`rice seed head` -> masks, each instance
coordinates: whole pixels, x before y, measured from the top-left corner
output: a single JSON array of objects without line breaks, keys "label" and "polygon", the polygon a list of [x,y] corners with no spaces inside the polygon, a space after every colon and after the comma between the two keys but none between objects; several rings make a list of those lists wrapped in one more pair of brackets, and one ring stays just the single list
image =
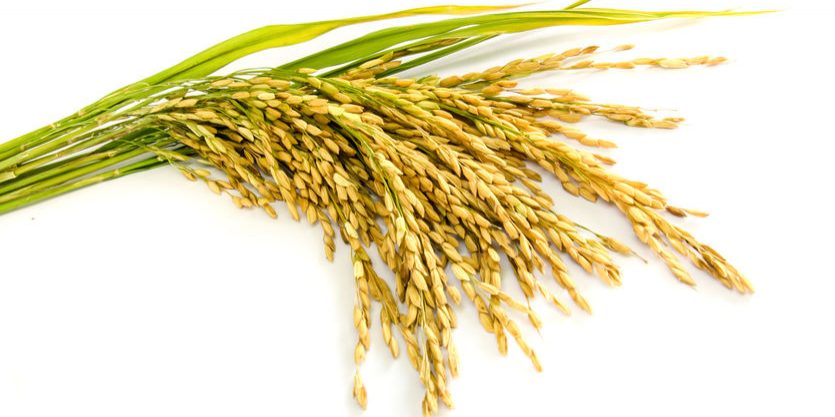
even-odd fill
[{"label": "rice seed head", "polygon": [[[400,355],[400,339],[426,390],[421,409],[427,416],[436,413],[440,403],[452,406],[446,379],[459,373],[459,357],[452,337],[458,322],[451,304],[473,303],[482,327],[495,336],[500,354],[507,352],[509,335],[538,371],[543,365],[506,309],[523,313],[536,330],[543,324],[528,300],[540,296],[567,315],[571,311],[538,277],[545,268],[551,268],[554,280],[579,308],[591,314],[591,308],[568,275],[564,257],[613,286],[622,281],[612,254],[635,254],[627,245],[579,226],[555,209],[554,201],[540,186],[541,174],[528,166],[533,163],[556,177],[566,191],[591,202],[613,204],[631,222],[636,236],[668,266],[673,276],[687,285],[696,284],[683,259],[714,276],[721,284],[740,292],[753,292],[752,284],[718,254],[661,215],[699,216],[705,213],[669,205],[663,195],[645,184],[620,177],[607,169],[614,159],[583,147],[614,148],[614,142],[591,137],[571,124],[594,116],[633,127],[673,128],[682,118],[660,118],[638,107],[598,103],[568,88],[518,88],[514,78],[545,70],[626,69],[644,65],[675,69],[722,62],[718,58],[700,57],[676,59],[643,58],[611,63],[591,61],[597,47],[586,47],[510,63],[480,72],[442,78],[401,79],[372,77],[399,63],[393,55],[370,61],[338,78],[319,77],[314,69],[301,69],[291,76],[258,75],[245,80],[230,77],[211,81],[146,110],[162,128],[212,170],[189,166],[189,159],[178,166],[186,178],[203,181],[215,193],[228,195],[239,208],[259,207],[275,217],[274,202],[284,202],[294,219],[321,225],[326,258],[333,259],[337,229],[351,250],[356,302],[352,316],[358,336],[353,360],[360,365],[369,349],[372,305],[379,302],[383,339],[393,357]],[[380,278],[365,249],[373,246],[394,276],[392,282]],[[368,404],[366,390],[357,370],[352,395],[363,408]],[[505,282],[514,277],[526,299],[516,299],[505,292]],[[509,263],[513,276],[502,271]]]}]

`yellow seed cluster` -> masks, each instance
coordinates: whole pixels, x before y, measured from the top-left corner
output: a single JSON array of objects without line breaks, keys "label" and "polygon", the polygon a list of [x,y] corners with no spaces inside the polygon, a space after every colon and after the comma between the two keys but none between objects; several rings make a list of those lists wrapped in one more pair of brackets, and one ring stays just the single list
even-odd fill
[{"label": "yellow seed cluster", "polygon": [[[426,391],[421,407],[426,417],[437,412],[440,404],[453,407],[447,380],[457,375],[459,358],[451,333],[458,324],[453,306],[466,299],[475,306],[482,327],[495,336],[500,353],[507,353],[509,336],[539,371],[540,360],[525,340],[517,323],[520,316],[539,329],[541,321],[527,301],[540,295],[568,315],[565,296],[583,311],[592,311],[568,274],[568,259],[612,286],[620,284],[622,278],[611,254],[632,254],[631,249],[612,238],[588,231],[557,211],[553,199],[539,185],[540,175],[530,167],[533,163],[558,178],[566,192],[589,200],[611,202],[630,221],[638,238],[664,261],[678,280],[691,285],[695,282],[682,261],[688,260],[727,286],[743,293],[753,291],[747,280],[712,249],[666,219],[664,212],[679,216],[704,214],[670,206],[664,196],[644,183],[623,178],[605,169],[612,159],[561,139],[570,139],[588,147],[612,148],[615,143],[590,137],[570,124],[589,116],[599,116],[631,126],[673,128],[681,118],[657,119],[636,107],[592,103],[588,98],[567,89],[517,90],[512,78],[551,69],[616,68],[651,65],[667,68],[716,63],[716,59],[630,61],[631,65],[566,63],[597,51],[594,46],[507,64],[481,72],[443,78],[406,79],[373,77],[399,65],[392,55],[372,60],[337,78],[317,77],[312,69],[252,78],[221,79],[141,113],[193,151],[221,177],[186,163],[176,163],[189,179],[205,181],[212,191],[230,195],[237,207],[259,207],[275,218],[274,202],[283,201],[294,219],[322,225],[326,257],[333,258],[337,234],[350,246],[356,287],[353,321],[358,337],[353,356],[359,367],[370,347],[371,303],[379,303],[383,339],[394,358],[404,350]],[[517,300],[504,291],[502,260],[506,260],[526,300]],[[367,251],[374,248],[395,277],[392,283],[378,276]],[[368,397],[358,369],[354,376],[353,395],[364,408]],[[539,277],[549,270],[559,290],[552,289]]]}]

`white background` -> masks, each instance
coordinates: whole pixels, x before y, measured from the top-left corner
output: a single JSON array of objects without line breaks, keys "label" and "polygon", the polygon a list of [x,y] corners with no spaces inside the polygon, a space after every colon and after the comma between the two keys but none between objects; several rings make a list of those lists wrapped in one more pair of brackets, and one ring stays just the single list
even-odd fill
[{"label": "white background", "polygon": [[[638,44],[623,57],[721,55],[731,58],[724,66],[673,71],[651,70],[557,73],[536,78],[533,84],[573,88],[597,100],[673,110],[688,120],[678,131],[652,131],[599,122],[584,125],[595,136],[618,141],[616,172],[656,185],[678,205],[711,211],[711,218],[682,221],[701,240],[715,246],[749,276],[758,292],[749,298],[732,294],[700,272],[696,290],[678,284],[654,257],[648,266],[635,259],[622,259],[624,285],[613,290],[579,272],[574,275],[596,312],[565,317],[549,308],[539,310],[546,324],[540,335],[527,328],[528,339],[540,355],[546,371],[538,375],[514,346],[506,359],[498,356],[493,338],[481,330],[471,305],[461,306],[455,337],[462,355],[461,376],[450,385],[457,407],[446,416],[509,415],[541,416],[650,415],[833,415],[833,291],[832,118],[832,70],[833,8],[828,2],[715,0],[678,2],[601,0],[591,5],[627,8],[786,9],[774,15],[666,22],[609,28],[563,28],[504,38],[434,65],[433,71],[451,74],[577,46]],[[353,282],[346,249],[339,246],[334,264],[325,261],[319,229],[293,222],[283,208],[277,222],[255,211],[242,211],[167,167],[96,186],[0,217],[0,416],[194,416],[361,415],[350,394],[355,336],[351,321]],[[61,117],[119,87],[146,76],[216,42],[261,25],[337,18],[442,2],[307,1],[135,2],[33,0],[0,4],[0,140],[6,140]],[[363,374],[370,395],[366,416],[418,416],[422,390],[405,357],[392,362],[376,329]],[[615,209],[569,198],[552,182],[547,186],[558,198],[558,210],[631,243],[646,256]],[[236,68],[277,64],[392,22],[338,30],[306,45],[260,54],[242,61]],[[535,6],[559,8],[569,1]]]}]

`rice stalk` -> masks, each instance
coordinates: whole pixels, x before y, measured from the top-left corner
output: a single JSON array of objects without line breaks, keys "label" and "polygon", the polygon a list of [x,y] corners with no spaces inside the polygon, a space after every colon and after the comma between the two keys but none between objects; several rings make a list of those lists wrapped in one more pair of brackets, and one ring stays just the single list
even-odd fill
[{"label": "rice stalk", "polygon": [[[409,27],[406,33],[386,29],[279,67],[241,71],[225,76],[204,75],[227,53],[237,56],[250,50],[221,51],[189,68],[176,68],[142,85],[130,87],[57,124],[0,147],[0,214],[89,185],[163,165],[175,166],[189,180],[203,183],[214,193],[225,195],[240,209],[260,209],[274,218],[281,202],[293,219],[321,226],[325,256],[332,261],[338,237],[351,249],[351,278],[355,283],[353,323],[357,331],[352,395],[363,409],[369,399],[359,368],[370,348],[373,302],[381,305],[378,321],[386,347],[395,359],[404,351],[425,391],[421,406],[424,417],[435,414],[441,405],[454,407],[448,381],[458,374],[459,355],[452,334],[457,325],[455,305],[472,302],[484,330],[495,336],[498,352],[506,355],[510,339],[538,372],[543,366],[524,338],[518,322],[525,321],[538,330],[543,324],[530,302],[540,296],[567,315],[573,307],[591,313],[591,307],[567,271],[571,262],[612,287],[622,284],[616,255],[631,256],[634,250],[615,239],[578,224],[559,211],[559,203],[541,188],[541,170],[555,177],[570,195],[616,207],[638,237],[683,284],[697,285],[687,264],[702,270],[726,287],[743,294],[754,292],[751,283],[716,251],[670,221],[670,217],[705,216],[703,212],[672,206],[661,192],[644,183],[617,175],[607,167],[615,161],[595,149],[616,147],[612,141],[588,136],[574,124],[595,116],[630,127],[671,129],[683,119],[658,116],[639,107],[595,102],[577,92],[563,88],[519,89],[516,80],[543,71],[617,70],[644,67],[675,69],[724,63],[723,57],[645,58],[611,62],[596,62],[597,46],[576,48],[456,76],[399,78],[393,75],[506,33],[559,24],[620,24],[677,16],[698,16],[703,12],[634,12],[605,9],[574,9],[554,12],[521,12],[462,18]],[[507,292],[508,280],[519,287],[524,299],[516,299]],[[382,278],[376,271],[382,267],[394,272],[393,282]],[[385,265],[375,265],[369,254],[374,249]]]},{"label": "rice stalk", "polygon": [[[572,140],[588,147],[613,148],[613,142],[591,138],[570,124],[595,115],[629,126],[672,129],[681,119],[659,119],[636,107],[597,104],[574,92],[562,89],[518,90],[511,79],[545,70],[575,70],[581,68],[632,68],[622,63],[577,65],[596,51],[595,46],[524,60],[459,77],[409,79],[372,77],[397,65],[396,61],[377,59],[335,78],[288,71],[255,76],[248,74],[208,79],[129,113],[121,125],[152,127],[166,136],[152,152],[178,167],[190,179],[205,183],[214,192],[227,195],[240,208],[258,208],[275,218],[275,203],[283,201],[292,217],[322,226],[326,257],[333,258],[337,234],[351,249],[357,301],[353,319],[359,335],[354,354],[358,367],[370,346],[371,302],[380,303],[383,337],[395,358],[401,350],[395,331],[405,343],[405,351],[425,389],[423,415],[434,415],[440,404],[453,405],[447,381],[458,372],[452,331],[457,323],[453,306],[465,298],[475,305],[483,328],[495,336],[500,354],[507,353],[509,337],[540,371],[539,360],[522,335],[517,320],[526,320],[537,329],[542,321],[529,306],[531,299],[541,296],[568,314],[567,298],[579,309],[590,312],[591,308],[568,274],[567,262],[573,262],[611,286],[621,285],[621,276],[612,254],[631,254],[631,249],[611,238],[587,231],[559,212],[554,201],[538,184],[541,179],[532,163],[559,178],[565,191],[588,200],[612,203],[633,226],[636,236],[664,261],[677,279],[689,285],[696,285],[684,261],[704,270],[727,287],[743,293],[754,291],[748,281],[719,254],[665,217],[700,213],[671,206],[661,193],[642,182],[626,179],[607,170],[610,158],[570,144]],[[509,275],[500,267],[502,257],[511,261],[513,278],[526,299],[517,301],[504,290]],[[393,285],[380,278],[366,251],[374,248],[395,277]],[[353,394],[364,407],[368,396],[358,369]],[[716,64],[721,58],[677,59],[687,65]],[[667,68],[664,58],[626,62]],[[560,290],[552,291],[540,275],[549,271]],[[176,142],[192,153],[163,150]],[[9,196],[16,198],[30,189],[24,188]]]}]

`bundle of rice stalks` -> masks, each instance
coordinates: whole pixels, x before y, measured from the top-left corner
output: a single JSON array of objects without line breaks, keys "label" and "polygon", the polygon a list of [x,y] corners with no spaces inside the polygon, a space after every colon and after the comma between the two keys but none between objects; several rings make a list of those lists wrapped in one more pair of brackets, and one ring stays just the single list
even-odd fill
[{"label": "bundle of rice stalks", "polygon": [[[332,259],[338,237],[350,246],[356,288],[353,321],[358,333],[354,358],[359,366],[370,346],[372,301],[380,304],[379,326],[393,358],[404,350],[425,389],[423,415],[433,415],[441,403],[453,407],[447,380],[457,374],[459,358],[452,335],[457,323],[454,304],[473,302],[484,330],[494,334],[500,353],[508,352],[508,335],[539,371],[538,357],[523,338],[517,321],[522,318],[538,329],[542,322],[528,301],[541,296],[568,315],[570,302],[587,313],[592,310],[568,274],[567,262],[573,262],[612,286],[622,282],[612,254],[632,255],[628,246],[576,223],[559,212],[559,204],[539,187],[541,170],[556,176],[566,191],[590,201],[613,204],[632,225],[636,236],[663,260],[675,278],[688,285],[696,284],[683,262],[695,265],[729,288],[742,293],[753,292],[751,284],[717,252],[668,220],[668,216],[704,215],[699,212],[670,205],[662,193],[643,183],[618,176],[606,168],[615,161],[590,149],[615,147],[614,143],[589,137],[571,124],[588,117],[600,117],[632,127],[675,128],[681,118],[659,118],[637,107],[596,103],[569,89],[518,89],[514,80],[537,72],[651,66],[674,69],[722,63],[723,58],[641,59],[619,62],[594,62],[597,46],[578,48],[453,77],[396,78],[393,73],[427,63],[500,34],[559,24],[614,24],[706,13],[653,13],[579,8],[571,11],[503,13],[410,26],[402,31],[388,29],[276,68],[243,71],[224,76],[208,76],[222,62],[279,42],[245,34],[260,47],[216,47],[197,57],[208,66],[185,64],[117,92],[63,120],[0,146],[0,214],[92,184],[167,164],[243,208],[258,208],[275,218],[275,204],[282,201],[293,218],[321,225],[326,256]],[[379,276],[369,254],[374,249],[394,275],[393,282]],[[366,406],[367,394],[357,369],[352,392],[361,406]],[[509,296],[504,281],[513,276],[525,299]],[[544,274],[551,274],[560,291],[549,290]],[[502,273],[501,258],[508,259],[512,274]],[[342,23],[323,22],[317,34]]]}]

